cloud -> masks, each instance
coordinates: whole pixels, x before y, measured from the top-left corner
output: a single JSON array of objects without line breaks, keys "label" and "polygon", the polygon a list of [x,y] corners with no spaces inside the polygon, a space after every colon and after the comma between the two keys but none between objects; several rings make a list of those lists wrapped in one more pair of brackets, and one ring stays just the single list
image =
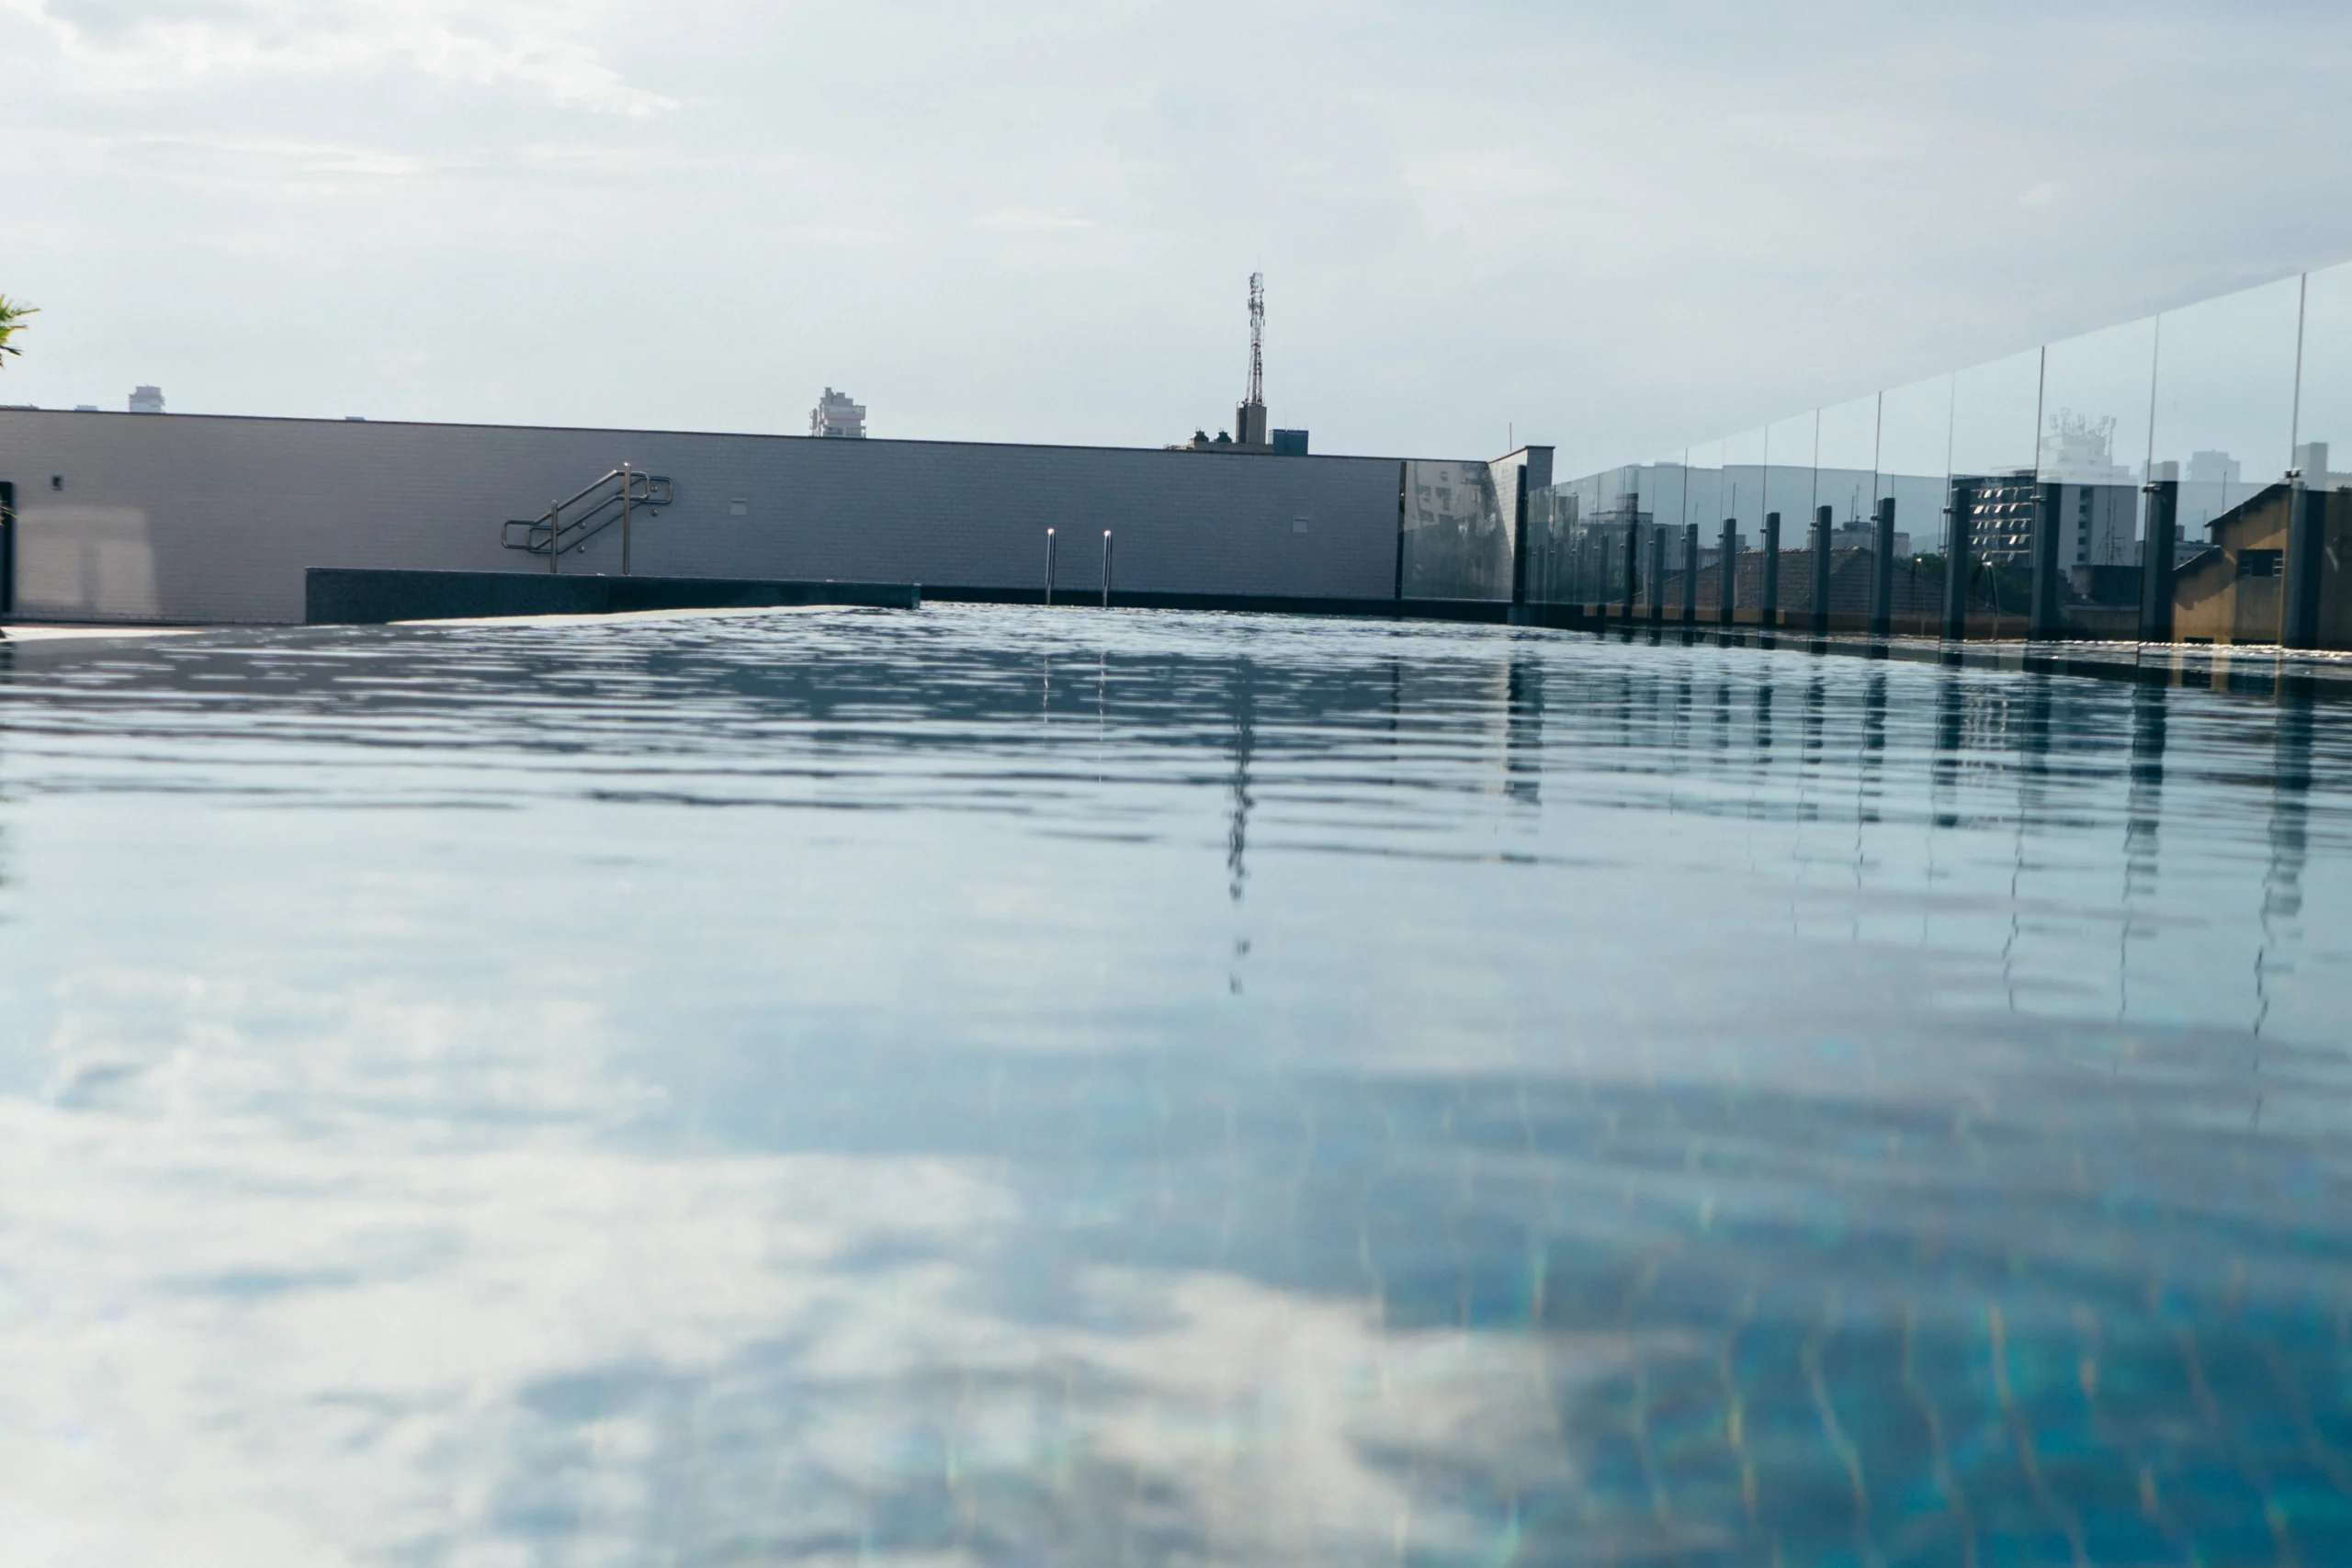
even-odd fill
[{"label": "cloud", "polygon": [[1089,230],[1096,227],[1091,220],[1068,213],[1019,209],[1007,209],[988,213],[973,220],[972,227],[985,231],[1025,235],[1064,233]]},{"label": "cloud", "polygon": [[261,168],[278,177],[299,175],[356,176],[406,177],[424,174],[434,166],[424,159],[379,148],[322,141],[238,136],[141,136],[124,139],[114,144],[119,151],[160,164],[185,163],[210,173],[225,164]]},{"label": "cloud", "polygon": [[125,92],[154,90],[209,77],[262,74],[322,75],[390,68],[488,88],[524,87],[566,107],[639,117],[675,107],[675,99],[628,85],[581,38],[578,9],[532,6],[485,6],[438,0],[200,0],[195,4],[142,4],[136,0],[6,0],[6,6],[47,30],[65,55],[104,89]]},{"label": "cloud", "polygon": [[[652,0],[0,0],[0,45],[18,153],[7,285],[44,303],[37,355],[9,367],[10,400],[72,406],[160,379],[185,410],[694,428],[796,428],[819,389],[849,379],[899,435],[1152,444],[1226,416],[1246,337],[1235,292],[1262,268],[1273,312],[1268,371],[1278,423],[1313,427],[1328,450],[1484,452],[1511,421],[1580,473],[2352,253],[2352,219],[2311,197],[2352,169],[2352,111],[2329,86],[2352,44],[2352,12],[2097,6],[2052,18],[2044,54],[2074,62],[2064,81],[2017,72],[1985,11],[1887,16],[1842,0],[1716,16],[1682,0],[1644,7],[1482,2],[1469,13],[1511,42],[1513,91],[1433,61],[1425,16],[1401,6],[1213,6],[1175,26],[1160,7],[1045,1],[1006,8]],[[662,301],[662,350],[615,377],[600,337],[578,330],[618,295]],[[376,325],[423,281],[436,300],[432,364],[393,368]],[[589,213],[633,215],[615,243],[581,243]]]}]

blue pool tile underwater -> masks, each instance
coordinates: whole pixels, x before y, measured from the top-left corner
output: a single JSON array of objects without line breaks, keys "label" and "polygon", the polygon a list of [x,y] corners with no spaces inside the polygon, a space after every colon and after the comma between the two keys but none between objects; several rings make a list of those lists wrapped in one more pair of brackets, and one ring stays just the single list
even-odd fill
[{"label": "blue pool tile underwater", "polygon": [[2077,680],[1492,628],[951,607],[235,635],[14,652],[0,678],[0,1518],[24,1561],[419,1563],[2208,1563],[2352,1561],[2352,1156],[2350,706]]}]

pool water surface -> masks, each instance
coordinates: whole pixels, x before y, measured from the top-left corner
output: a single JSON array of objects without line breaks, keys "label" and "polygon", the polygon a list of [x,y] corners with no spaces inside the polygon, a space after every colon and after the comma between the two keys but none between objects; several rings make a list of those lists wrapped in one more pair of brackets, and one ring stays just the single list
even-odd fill
[{"label": "pool water surface", "polygon": [[2352,705],[1488,626],[951,606],[201,636],[8,650],[0,694],[0,1558],[37,1563],[447,1564],[2095,1564],[2352,1562]]}]

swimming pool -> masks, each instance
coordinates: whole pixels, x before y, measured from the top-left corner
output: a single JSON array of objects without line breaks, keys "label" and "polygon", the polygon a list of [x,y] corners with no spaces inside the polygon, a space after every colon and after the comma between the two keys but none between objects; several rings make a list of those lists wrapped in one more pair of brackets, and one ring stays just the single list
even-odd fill
[{"label": "swimming pool", "polygon": [[2343,1049],[2352,987],[2352,708],[2072,679],[1497,628],[1118,612],[938,607],[205,636],[11,654],[0,718],[0,1526],[28,1562],[304,1563],[2135,1563],[2352,1561],[2352,1082]]}]

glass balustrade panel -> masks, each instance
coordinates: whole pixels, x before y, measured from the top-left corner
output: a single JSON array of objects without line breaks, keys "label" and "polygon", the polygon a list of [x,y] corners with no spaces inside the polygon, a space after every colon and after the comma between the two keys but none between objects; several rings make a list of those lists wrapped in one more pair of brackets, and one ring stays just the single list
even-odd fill
[{"label": "glass balustrade panel", "polygon": [[[1941,625],[1949,543],[1948,487],[1952,434],[1952,378],[1947,374],[1888,389],[1877,400],[1877,454],[1871,504],[1890,498],[1895,502],[1901,560],[1893,576],[1893,612],[1910,625],[1932,630]],[[1841,507],[1839,519],[1860,516]]]},{"label": "glass balustrade panel", "polygon": [[1953,378],[1950,475],[1954,487],[1965,486],[1971,498],[1967,594],[1968,636],[1973,638],[2023,637],[2030,599],[2033,526],[2038,505],[2036,439],[2040,415],[2043,351],[2038,347],[1961,371]]},{"label": "glass balustrade panel", "polygon": [[2155,325],[2152,459],[2159,475],[2178,480],[2177,565],[2172,584],[2175,637],[2199,643],[2271,645],[2280,637],[2290,497],[2286,478],[2295,441],[2297,338],[2306,299],[2300,276],[2164,313]]},{"label": "glass balustrade panel", "polygon": [[[1809,528],[1818,505],[1832,508],[1833,551],[1873,548],[1875,542],[1876,473],[1881,397],[1874,393],[1824,409],[1820,413],[1819,461],[1814,502],[1805,509],[1805,521]],[[1867,581],[1860,613],[1867,613]],[[1898,509],[1898,531],[1905,526]]]},{"label": "glass balustrade panel", "polygon": [[2336,649],[2352,648],[2352,263],[2309,274],[2303,297],[2301,382],[2297,410],[2295,464],[2306,487],[2320,493],[2316,520],[2322,536],[2310,559],[2321,581],[2316,607],[2318,645]]},{"label": "glass balustrade panel", "polygon": [[2155,320],[2150,317],[2049,344],[2044,364],[2037,476],[2052,508],[2059,608],[2069,631],[2078,636],[2128,639],[2137,636],[2141,609],[2144,548],[2143,502],[2154,373]]},{"label": "glass balustrade panel", "polygon": [[[1779,547],[1782,554],[1802,543],[1810,523],[1816,487],[1815,468],[1821,433],[1821,412],[1816,410],[1776,422],[1768,430],[1768,463],[1763,488],[1762,511],[1780,515]],[[1745,616],[1761,605],[1765,539],[1760,529],[1744,542],[1752,558],[1742,558],[1737,602]],[[1790,584],[1786,573],[1776,569],[1776,598],[1780,606],[1787,605]]]}]

